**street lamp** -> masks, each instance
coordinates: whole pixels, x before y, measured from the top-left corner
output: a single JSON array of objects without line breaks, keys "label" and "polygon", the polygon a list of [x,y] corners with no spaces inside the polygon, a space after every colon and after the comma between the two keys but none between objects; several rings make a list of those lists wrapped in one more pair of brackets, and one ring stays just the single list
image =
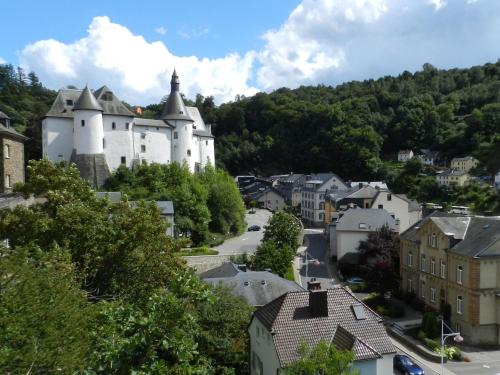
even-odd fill
[{"label": "street lamp", "polygon": [[[444,367],[444,347],[445,341],[448,337],[452,337],[455,342],[459,343],[463,342],[464,338],[460,335],[460,332],[452,332],[452,330],[446,323],[445,324],[443,319],[441,319],[442,324],[441,335],[441,375],[443,375]],[[444,329],[445,325],[447,327],[450,332],[451,333],[444,334]]]}]

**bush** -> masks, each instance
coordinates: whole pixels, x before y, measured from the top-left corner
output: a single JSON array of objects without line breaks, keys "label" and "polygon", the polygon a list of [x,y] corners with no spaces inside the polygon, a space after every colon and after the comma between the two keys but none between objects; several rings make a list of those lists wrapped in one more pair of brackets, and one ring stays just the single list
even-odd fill
[{"label": "bush", "polygon": [[425,338],[424,341],[425,345],[431,350],[435,352],[439,353],[440,349],[440,343],[439,343],[435,340],[427,338]]},{"label": "bush", "polygon": [[[443,355],[449,360],[452,360],[461,361],[464,359],[463,355],[461,351],[458,347],[454,346],[445,346]],[[441,347],[439,345],[433,349],[432,349],[435,353],[440,354],[442,353]]]},{"label": "bush", "polygon": [[425,313],[422,319],[422,329],[425,333],[427,337],[433,339],[439,336],[440,332],[440,324],[434,312],[428,312],[426,313]]},{"label": "bush", "polygon": [[201,246],[203,247],[197,247],[188,249],[184,249],[177,253],[177,255],[182,256],[187,256],[208,255],[217,255],[218,251],[205,246]]},{"label": "bush", "polygon": [[424,331],[420,330],[419,329],[417,336],[417,337],[420,341],[425,342],[425,341],[427,338],[427,337]]}]

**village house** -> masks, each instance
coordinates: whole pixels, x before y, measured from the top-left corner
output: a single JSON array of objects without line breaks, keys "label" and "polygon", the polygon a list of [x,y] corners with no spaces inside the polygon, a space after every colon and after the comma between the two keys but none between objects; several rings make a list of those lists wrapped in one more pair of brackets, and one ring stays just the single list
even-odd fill
[{"label": "village house", "polygon": [[424,165],[431,166],[435,165],[439,162],[440,158],[440,155],[438,151],[433,151],[425,149],[422,149],[420,154],[417,155],[417,157]]},{"label": "village house", "polygon": [[398,161],[401,162],[406,162],[410,160],[414,157],[414,154],[412,150],[400,150],[398,153]]},{"label": "village house", "polygon": [[395,218],[396,224],[395,230],[400,233],[404,231],[412,225],[421,219],[422,210],[420,204],[416,201],[409,199],[405,194],[394,194],[387,190],[379,190],[372,204],[372,208],[377,209],[385,209]]},{"label": "village house", "polygon": [[317,174],[311,175],[310,179],[306,181],[304,186],[301,190],[301,215],[304,222],[312,226],[319,227],[324,226],[325,204],[325,195],[327,191],[334,190],[344,190],[348,189],[347,184],[334,173],[319,173]]},{"label": "village house", "polygon": [[412,292],[430,308],[440,311],[445,305],[449,305],[450,316],[446,317],[452,324],[452,328],[461,333],[469,345],[500,345],[500,217],[487,217],[456,215],[435,212],[401,234],[400,266],[401,284],[402,290]]},{"label": "village house", "polygon": [[453,169],[454,170],[449,170],[441,172],[436,175],[436,180],[439,186],[453,187],[462,187],[466,185],[470,182],[470,176],[467,172],[463,170]]},{"label": "village house", "polygon": [[199,275],[203,281],[215,287],[223,286],[229,289],[233,295],[244,298],[249,305],[256,307],[263,306],[288,292],[305,290],[295,282],[280,277],[268,271],[252,271],[245,265],[228,262],[218,267],[209,270]]},{"label": "village house", "polygon": [[12,128],[11,120],[7,115],[0,111],[0,142],[3,152],[3,156],[0,165],[0,176],[2,183],[0,186],[0,193],[8,193],[12,191],[13,186],[17,183],[23,183],[25,180],[25,166],[24,143],[28,138],[20,134]]},{"label": "village house", "polygon": [[472,168],[474,168],[478,165],[479,161],[473,157],[471,156],[465,156],[467,157],[454,158],[452,159],[451,164],[451,169],[465,172],[469,172]]},{"label": "village house", "polygon": [[[281,177],[278,182],[277,189],[281,196],[283,196],[285,203],[293,207],[299,206],[301,201],[300,189],[304,184],[308,175],[301,174],[295,174],[291,173],[291,174]],[[293,197],[294,191],[298,192],[297,197]]]},{"label": "village house", "polygon": [[250,375],[278,374],[281,369],[299,359],[297,351],[302,342],[312,346],[323,340],[333,345],[339,350],[353,350],[355,357],[353,367],[359,370],[361,375],[384,375],[393,373],[393,359],[396,351],[385,329],[382,318],[356,298],[347,288],[336,287],[332,289],[289,292],[260,308],[255,311],[248,329],[250,340]]}]

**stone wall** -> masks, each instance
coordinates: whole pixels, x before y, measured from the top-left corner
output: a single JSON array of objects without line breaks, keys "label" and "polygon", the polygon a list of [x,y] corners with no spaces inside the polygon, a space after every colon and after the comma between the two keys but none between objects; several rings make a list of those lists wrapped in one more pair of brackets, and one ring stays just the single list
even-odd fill
[{"label": "stone wall", "polygon": [[[219,266],[226,262],[230,262],[231,255],[207,255],[205,256],[187,256],[183,257],[187,264],[189,266],[195,269],[198,274]],[[242,254],[233,254],[235,256]]]},{"label": "stone wall", "polygon": [[[16,138],[10,137],[6,135],[1,135],[0,139],[2,154],[0,166],[1,183],[0,186],[0,193],[8,192],[13,189],[6,187],[6,176],[10,175],[11,186],[17,183],[22,183],[25,179],[24,143]],[[5,157],[5,146],[9,145],[9,158]]]}]

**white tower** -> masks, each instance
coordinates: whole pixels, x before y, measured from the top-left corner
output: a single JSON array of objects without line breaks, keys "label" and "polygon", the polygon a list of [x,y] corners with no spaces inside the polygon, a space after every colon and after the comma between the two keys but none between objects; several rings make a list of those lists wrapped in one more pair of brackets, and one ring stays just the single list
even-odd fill
[{"label": "white tower", "polygon": [[165,121],[174,127],[172,141],[172,160],[182,164],[185,160],[191,171],[194,171],[195,167],[195,162],[192,148],[193,130],[193,125],[194,121],[189,115],[186,109],[179,91],[179,79],[174,68],[174,70],[171,81],[171,92],[164,108],[161,119]]},{"label": "white tower", "polygon": [[73,109],[74,113],[74,149],[76,154],[103,154],[103,140],[104,136],[103,123],[103,110],[97,100],[88,88],[86,87],[75,104]]}]

